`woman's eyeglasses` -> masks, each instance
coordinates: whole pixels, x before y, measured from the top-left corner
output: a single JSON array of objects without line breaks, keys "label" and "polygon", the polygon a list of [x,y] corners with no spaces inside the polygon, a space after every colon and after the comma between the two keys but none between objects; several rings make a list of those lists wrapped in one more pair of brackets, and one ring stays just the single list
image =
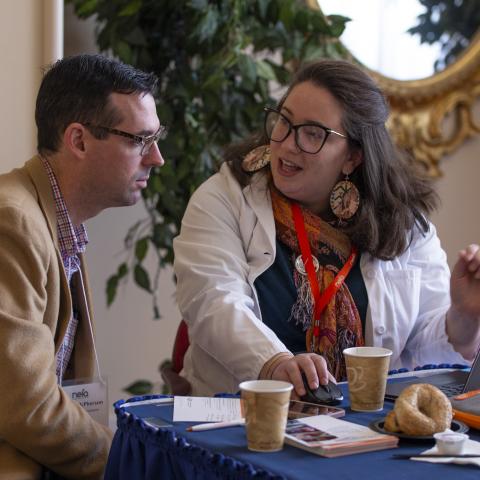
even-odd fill
[{"label": "woman's eyeglasses", "polygon": [[293,130],[295,135],[295,141],[298,148],[305,153],[313,154],[317,153],[322,149],[330,134],[334,134],[344,138],[348,138],[347,136],[331,129],[318,124],[314,124],[310,123],[293,125],[287,117],[280,112],[272,108],[265,107],[265,121],[264,125],[267,138],[271,141],[278,142],[283,142]]}]

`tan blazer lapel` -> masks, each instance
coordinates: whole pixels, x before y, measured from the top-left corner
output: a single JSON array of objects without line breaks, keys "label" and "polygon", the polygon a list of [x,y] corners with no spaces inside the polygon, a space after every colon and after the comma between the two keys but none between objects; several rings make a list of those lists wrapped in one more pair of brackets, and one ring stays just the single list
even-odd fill
[{"label": "tan blazer lapel", "polygon": [[81,277],[78,271],[73,277],[72,280],[74,286],[75,304],[79,308],[80,320],[77,329],[75,343],[75,347],[73,353],[73,365],[75,378],[82,378],[92,376],[95,368],[95,362],[93,340],[94,331],[92,305],[88,280],[85,265],[85,260],[83,255],[79,255],[81,264]]},{"label": "tan blazer lapel", "polygon": [[58,241],[57,222],[55,204],[50,182],[46,171],[39,156],[35,156],[27,162],[25,166],[38,195],[39,204],[46,218],[47,224],[55,244],[58,250]]},{"label": "tan blazer lapel", "polygon": [[72,302],[71,293],[63,264],[59,247],[56,212],[55,203],[49,178],[39,155],[35,156],[26,163],[25,167],[36,190],[40,207],[44,215],[55,247],[60,273],[60,289],[61,293],[59,317],[55,334],[55,353],[57,353],[62,344],[72,313]]}]

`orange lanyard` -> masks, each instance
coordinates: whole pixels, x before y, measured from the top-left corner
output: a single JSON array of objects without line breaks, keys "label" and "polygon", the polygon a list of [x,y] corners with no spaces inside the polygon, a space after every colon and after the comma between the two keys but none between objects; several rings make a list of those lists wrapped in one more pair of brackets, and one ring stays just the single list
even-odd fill
[{"label": "orange lanyard", "polygon": [[311,290],[314,300],[314,329],[313,333],[314,337],[319,337],[320,331],[320,316],[334,295],[337,293],[354,264],[357,257],[357,250],[353,245],[351,253],[345,264],[321,295],[320,288],[313,263],[313,259],[309,242],[305,227],[303,215],[300,206],[292,202],[291,207],[297,237],[305,270],[306,270]]}]

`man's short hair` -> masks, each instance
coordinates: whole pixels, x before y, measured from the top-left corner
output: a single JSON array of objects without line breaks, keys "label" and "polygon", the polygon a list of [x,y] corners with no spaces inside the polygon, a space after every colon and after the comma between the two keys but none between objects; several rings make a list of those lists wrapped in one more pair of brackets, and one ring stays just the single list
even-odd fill
[{"label": "man's short hair", "polygon": [[61,144],[63,134],[68,125],[74,122],[95,124],[109,127],[113,127],[122,121],[121,113],[116,110],[109,102],[109,98],[112,93],[131,94],[155,94],[158,80],[155,74],[141,71],[131,66],[114,59],[98,54],[83,54],[65,58],[57,61],[46,72],[41,83],[36,103],[35,119],[38,131],[37,146],[39,153],[56,152]]}]

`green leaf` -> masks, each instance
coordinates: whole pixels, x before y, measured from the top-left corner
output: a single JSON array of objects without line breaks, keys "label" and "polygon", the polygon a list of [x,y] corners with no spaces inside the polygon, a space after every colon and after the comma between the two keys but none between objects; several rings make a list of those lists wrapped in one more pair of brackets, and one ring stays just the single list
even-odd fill
[{"label": "green leaf", "polygon": [[259,14],[261,19],[267,19],[267,14],[270,1],[271,0],[258,0],[257,2]]},{"label": "green leaf", "polygon": [[185,124],[186,122],[187,126],[190,126],[194,128],[198,128],[199,124],[197,120],[190,112],[186,112],[185,115]]},{"label": "green leaf", "polygon": [[150,178],[149,183],[149,188],[154,192],[158,193],[162,193],[164,190],[164,186],[161,179],[159,175],[155,175]]},{"label": "green leaf", "polygon": [[162,124],[167,126],[167,127],[172,123],[173,119],[173,115],[172,110],[170,106],[163,102],[160,102],[157,106],[157,113]]},{"label": "green leaf", "polygon": [[117,274],[117,278],[120,279],[127,275],[128,272],[128,268],[126,263],[124,262],[118,267]]},{"label": "green leaf", "polygon": [[313,12],[312,18],[311,19],[312,25],[316,33],[326,33],[326,34],[330,32],[330,27],[325,18],[320,12]]},{"label": "green leaf", "polygon": [[147,380],[142,379],[133,382],[122,389],[132,395],[145,395],[153,392],[153,383]]},{"label": "green leaf", "polygon": [[158,369],[161,370],[165,368],[172,368],[173,366],[172,360],[170,359],[164,359],[160,364]]},{"label": "green leaf", "polygon": [[81,6],[76,7],[76,14],[82,17],[87,17],[95,13],[98,7],[98,0],[85,0]]},{"label": "green leaf", "polygon": [[343,33],[345,29],[346,25],[351,19],[347,17],[339,15],[331,15],[327,17],[331,23],[330,27],[330,31],[332,35],[336,37],[340,37]]},{"label": "green leaf", "polygon": [[219,16],[217,12],[214,8],[210,6],[200,22],[197,26],[193,33],[193,37],[197,37],[198,42],[202,42],[209,38],[211,38],[215,35],[218,26]]},{"label": "green leaf", "polygon": [[156,223],[154,227],[152,238],[152,240],[154,244],[157,248],[164,246],[164,242],[167,235],[168,236],[169,232],[166,226],[162,223]]},{"label": "green leaf", "polygon": [[114,300],[116,296],[117,289],[118,283],[118,275],[113,275],[108,278],[106,288],[107,302],[107,306],[110,306]]},{"label": "green leaf", "polygon": [[131,63],[132,55],[132,51],[130,45],[124,41],[120,40],[115,46],[115,51],[122,60],[123,62],[127,63]]},{"label": "green leaf", "polygon": [[287,1],[283,0],[285,1],[280,2],[281,7],[280,8],[279,18],[282,23],[284,24],[288,31],[290,29],[293,23],[295,15],[294,12],[293,4],[291,1]]},{"label": "green leaf", "polygon": [[148,237],[144,237],[136,242],[135,249],[135,255],[139,263],[141,263],[145,257],[147,253],[148,249],[148,241],[149,241]]},{"label": "green leaf", "polygon": [[140,9],[142,5],[142,0],[131,0],[118,14],[119,17],[126,16],[131,16],[137,14]]},{"label": "green leaf", "polygon": [[257,73],[256,64],[254,60],[248,55],[243,54],[239,56],[238,63],[239,68],[242,73],[244,80],[249,80],[252,84],[256,81]]},{"label": "green leaf", "polygon": [[325,51],[323,55],[332,58],[339,58],[340,56],[339,52],[339,48],[341,44],[337,42],[336,43],[332,43],[325,46]]},{"label": "green leaf", "polygon": [[320,59],[325,56],[325,49],[323,46],[319,46],[315,44],[311,44],[313,45],[308,45],[305,51],[305,61],[314,61]]},{"label": "green leaf", "polygon": [[296,14],[294,20],[295,27],[297,28],[301,31],[307,32],[309,27],[309,13],[308,11],[304,9],[300,9]]},{"label": "green leaf", "polygon": [[218,90],[222,82],[223,77],[220,71],[216,71],[216,72],[208,77],[206,81],[202,84],[202,89],[206,90],[207,89],[214,89]]},{"label": "green leaf", "polygon": [[269,63],[263,60],[256,60],[257,70],[258,76],[267,80],[273,80],[273,81],[277,80],[275,73],[273,69]]},{"label": "green leaf", "polygon": [[202,11],[206,9],[208,6],[208,0],[190,0],[190,5],[193,9]]},{"label": "green leaf", "polygon": [[142,220],[138,220],[134,225],[130,227],[125,237],[124,242],[126,248],[129,249],[133,246],[133,241],[139,229],[143,222]]},{"label": "green leaf", "polygon": [[136,264],[134,268],[134,279],[137,285],[142,288],[151,293],[150,280],[148,273],[141,265],[137,264]]}]

